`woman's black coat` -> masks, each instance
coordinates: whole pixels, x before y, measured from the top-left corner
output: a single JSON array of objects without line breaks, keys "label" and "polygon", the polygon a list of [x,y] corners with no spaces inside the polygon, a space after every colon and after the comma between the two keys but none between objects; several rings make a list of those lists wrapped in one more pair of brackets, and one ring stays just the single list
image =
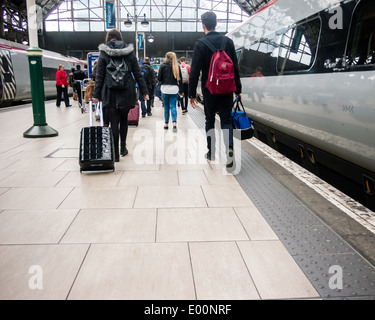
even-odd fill
[{"label": "woman's black coat", "polygon": [[[183,83],[182,81],[178,81],[174,76],[173,71],[173,67],[171,61],[167,60],[160,66],[158,76],[158,81],[163,85],[177,85],[179,88],[179,92],[180,94],[184,93],[184,88]],[[179,66],[180,79],[182,79],[182,74],[181,69]]]},{"label": "woman's black coat", "polygon": [[[135,107],[136,103],[136,96],[135,81],[137,82],[141,93],[143,96],[148,94],[147,86],[143,77],[136,57],[134,53],[134,48],[132,44],[128,45],[121,41],[111,41],[107,44],[99,45],[100,55],[98,62],[95,83],[95,88],[93,94],[93,98],[101,100],[104,108],[108,108],[112,107],[118,109],[128,108],[130,109]],[[106,84],[106,68],[110,61],[110,57],[124,57],[127,64],[133,74],[135,80],[128,88],[123,90],[113,89],[109,89]]]}]

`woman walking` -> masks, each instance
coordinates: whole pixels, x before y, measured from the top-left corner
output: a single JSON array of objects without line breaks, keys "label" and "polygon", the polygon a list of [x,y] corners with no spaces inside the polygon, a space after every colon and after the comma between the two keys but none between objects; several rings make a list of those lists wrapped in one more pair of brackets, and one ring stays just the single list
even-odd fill
[{"label": "woman walking", "polygon": [[183,86],[181,70],[177,63],[176,55],[172,52],[168,52],[166,55],[166,60],[161,66],[159,70],[158,79],[161,84],[162,100],[163,100],[164,108],[165,124],[164,129],[168,130],[169,126],[170,116],[172,116],[173,127],[173,131],[177,133],[177,111],[176,106],[179,95],[183,96],[184,89]]},{"label": "woman walking", "polygon": [[[115,149],[115,161],[119,162],[120,158],[119,145],[121,135],[121,155],[125,157],[128,153],[126,146],[126,141],[128,130],[128,115],[130,110],[136,106],[136,90],[135,81],[138,83],[141,93],[146,101],[149,99],[146,83],[143,77],[136,57],[134,53],[134,48],[132,44],[128,45],[124,43],[120,32],[116,29],[112,29],[107,33],[106,44],[99,45],[100,57],[98,61],[93,98],[94,104],[102,100],[103,113],[108,115],[111,126],[113,132]],[[104,119],[105,124],[109,119]]]},{"label": "woman walking", "polygon": [[65,73],[65,69],[64,65],[60,64],[58,70],[56,74],[56,79],[57,99],[56,106],[60,108],[61,102],[62,94],[64,94],[64,99],[66,108],[67,107],[71,107],[69,100],[68,91],[68,85],[69,87],[68,80],[68,76],[66,72]]}]

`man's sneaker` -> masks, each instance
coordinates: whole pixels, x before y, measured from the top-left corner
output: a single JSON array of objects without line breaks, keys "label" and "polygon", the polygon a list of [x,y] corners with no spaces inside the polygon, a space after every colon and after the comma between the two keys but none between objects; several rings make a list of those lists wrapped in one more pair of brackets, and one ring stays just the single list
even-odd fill
[{"label": "man's sneaker", "polygon": [[213,155],[209,152],[205,155],[205,158],[209,161],[215,161],[215,156]]},{"label": "man's sneaker", "polygon": [[233,149],[229,149],[228,155],[228,159],[232,159],[234,156],[234,150]]},{"label": "man's sneaker", "polygon": [[229,149],[229,151],[227,155],[227,161],[226,168],[228,173],[230,173],[234,172],[235,168],[235,164],[234,153],[233,149]]}]

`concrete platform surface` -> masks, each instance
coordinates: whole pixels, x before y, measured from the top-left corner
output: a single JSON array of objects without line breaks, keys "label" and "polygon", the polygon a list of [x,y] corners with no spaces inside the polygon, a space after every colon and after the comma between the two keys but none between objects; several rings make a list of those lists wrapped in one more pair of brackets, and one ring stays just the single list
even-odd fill
[{"label": "concrete platform surface", "polygon": [[0,124],[2,131],[0,138],[0,299],[84,299],[205,300],[320,299],[319,294],[233,176],[225,174],[224,164],[207,162],[204,158],[205,136],[188,115],[182,116],[179,109],[178,133],[163,130],[163,110],[158,100],[151,116],[142,119],[139,128],[130,127],[127,143],[130,155],[121,159],[114,173],[80,174],[78,160],[80,133],[81,128],[88,125],[88,114],[81,114],[76,104],[71,108],[56,108],[54,101],[46,103],[48,124],[59,132],[58,138],[26,139],[21,135],[32,125],[32,111],[29,105],[0,111]]}]

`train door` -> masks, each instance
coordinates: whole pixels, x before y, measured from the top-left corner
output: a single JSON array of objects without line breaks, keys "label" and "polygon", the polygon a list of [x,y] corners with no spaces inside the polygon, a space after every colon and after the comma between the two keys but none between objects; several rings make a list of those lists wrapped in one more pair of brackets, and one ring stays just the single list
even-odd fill
[{"label": "train door", "polygon": [[6,50],[0,50],[0,104],[1,106],[5,105],[9,105],[15,98],[16,94],[16,83],[12,63],[10,51]]}]

